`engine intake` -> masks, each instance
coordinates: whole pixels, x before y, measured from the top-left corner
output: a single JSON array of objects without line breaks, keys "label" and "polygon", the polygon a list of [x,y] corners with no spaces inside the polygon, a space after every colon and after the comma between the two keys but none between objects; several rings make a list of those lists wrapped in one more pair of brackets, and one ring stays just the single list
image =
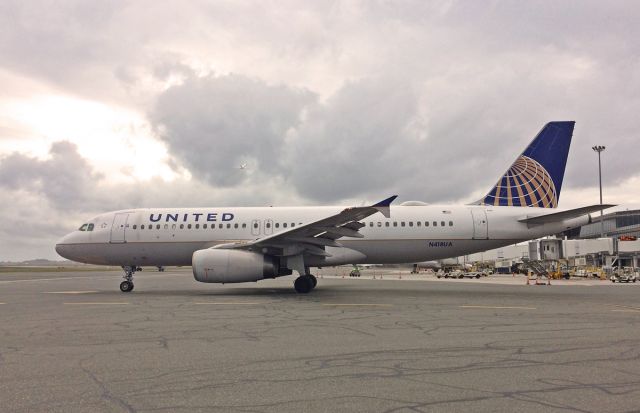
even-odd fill
[{"label": "engine intake", "polygon": [[194,277],[197,281],[209,283],[236,283],[256,281],[266,278],[274,278],[279,275],[284,275],[279,273],[279,265],[274,257],[248,251],[235,250],[229,249],[202,249],[194,252],[192,258],[192,268]]}]

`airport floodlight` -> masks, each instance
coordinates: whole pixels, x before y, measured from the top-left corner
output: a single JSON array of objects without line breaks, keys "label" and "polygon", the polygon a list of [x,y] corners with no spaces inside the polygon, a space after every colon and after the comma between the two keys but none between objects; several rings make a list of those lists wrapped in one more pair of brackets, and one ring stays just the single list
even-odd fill
[{"label": "airport floodlight", "polygon": [[[601,145],[597,145],[592,147],[593,150],[598,153],[598,164],[599,184],[600,204],[601,206],[603,202],[602,195],[601,162],[601,153],[607,148]],[[601,238],[605,237],[604,236],[603,210],[601,208],[600,212],[601,226]]]}]

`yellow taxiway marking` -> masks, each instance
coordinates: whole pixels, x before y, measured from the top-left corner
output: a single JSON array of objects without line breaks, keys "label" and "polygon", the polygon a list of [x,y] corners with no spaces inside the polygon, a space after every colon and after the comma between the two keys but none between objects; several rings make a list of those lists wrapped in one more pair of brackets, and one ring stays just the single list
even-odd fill
[{"label": "yellow taxiway marking", "polygon": [[83,276],[81,277],[68,277],[46,278],[29,279],[11,280],[2,280],[1,279],[0,284],[5,283],[13,283],[28,282],[49,281],[62,280],[77,279],[81,279],[92,278],[87,276]]},{"label": "yellow taxiway marking", "polygon": [[99,291],[49,291],[45,292],[42,293],[46,294],[87,294],[96,293]]},{"label": "yellow taxiway marking", "polygon": [[613,309],[610,311],[615,312],[640,312],[640,308],[631,306],[621,305],[608,304],[608,305],[613,307],[617,307],[619,309]]},{"label": "yellow taxiway marking", "polygon": [[531,310],[535,310],[538,308],[533,307],[511,306],[492,306],[470,305],[463,305],[459,307],[461,308],[465,308],[486,309],[514,309]]},{"label": "yellow taxiway marking", "polygon": [[268,304],[268,302],[196,302],[195,305],[255,305]]},{"label": "yellow taxiway marking", "polygon": [[127,305],[131,303],[126,302],[65,302],[62,304],[67,305]]},{"label": "yellow taxiway marking", "polygon": [[335,307],[340,306],[352,306],[357,307],[355,306],[372,307],[393,307],[393,305],[391,304],[384,304],[366,303],[362,304],[354,303],[324,303],[321,305],[326,306],[331,306]]}]

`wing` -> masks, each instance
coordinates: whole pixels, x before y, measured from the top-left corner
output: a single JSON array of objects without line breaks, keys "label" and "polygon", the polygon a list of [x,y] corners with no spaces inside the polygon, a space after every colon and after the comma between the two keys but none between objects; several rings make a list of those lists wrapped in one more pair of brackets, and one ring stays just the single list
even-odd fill
[{"label": "wing", "polygon": [[338,240],[343,237],[363,238],[363,236],[358,230],[365,226],[359,221],[380,211],[384,216],[389,217],[391,202],[396,199],[397,194],[370,206],[347,208],[337,214],[281,232],[251,241],[223,244],[212,248],[260,250],[271,255],[290,256],[304,253],[313,255],[330,256],[323,247],[343,247]]}]

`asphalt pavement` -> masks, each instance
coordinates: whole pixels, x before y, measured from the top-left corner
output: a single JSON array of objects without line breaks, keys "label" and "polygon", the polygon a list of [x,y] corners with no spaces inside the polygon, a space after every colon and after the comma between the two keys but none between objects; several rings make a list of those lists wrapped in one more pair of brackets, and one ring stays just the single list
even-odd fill
[{"label": "asphalt pavement", "polygon": [[440,280],[391,272],[382,279],[360,279],[323,276],[314,292],[301,296],[292,290],[293,277],[236,285],[208,285],[194,281],[189,269],[137,273],[133,293],[119,292],[120,273],[111,271],[0,274],[0,410],[4,412],[416,412],[541,411],[624,412],[640,410],[640,285],[617,285],[602,281],[565,283],[549,286],[525,286],[524,282],[496,276],[481,280]]}]

